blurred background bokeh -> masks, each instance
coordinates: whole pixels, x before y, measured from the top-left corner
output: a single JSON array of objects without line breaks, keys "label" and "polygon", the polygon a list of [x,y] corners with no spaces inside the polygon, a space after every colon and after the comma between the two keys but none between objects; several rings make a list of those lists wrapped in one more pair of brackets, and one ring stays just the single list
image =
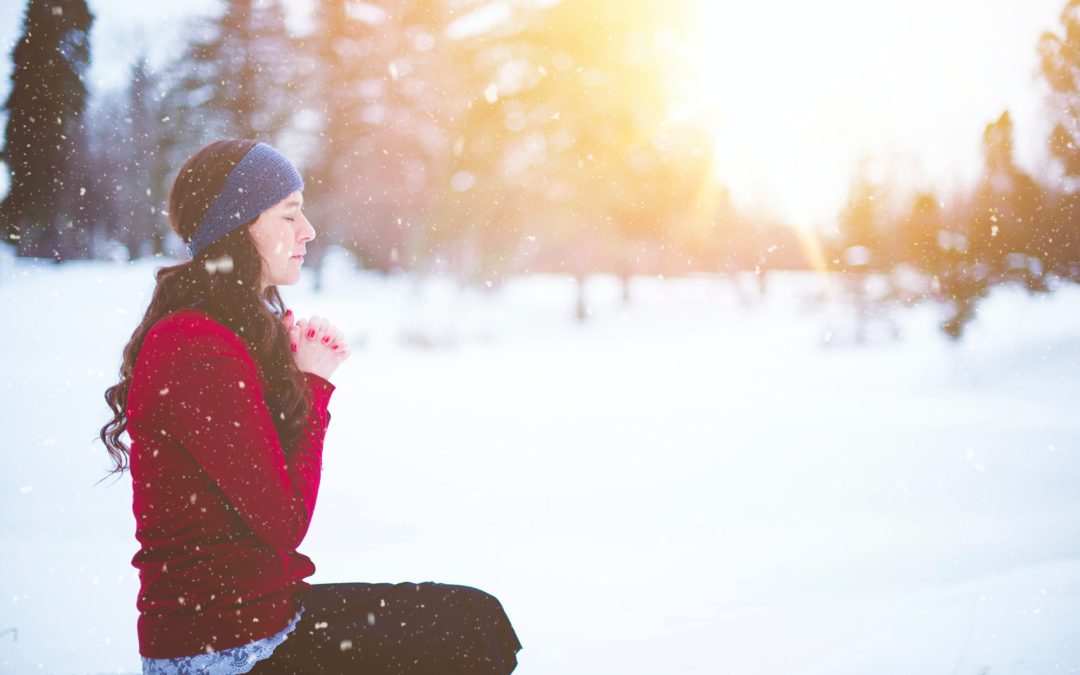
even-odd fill
[{"label": "blurred background bokeh", "polygon": [[1080,278],[1074,187],[1079,169],[1075,35],[1080,28],[1075,4],[1045,1],[1018,6],[960,2],[944,7],[832,1],[810,8],[796,2],[757,7],[700,1],[408,0],[382,2],[245,0],[157,3],[101,0],[110,30],[97,39],[95,11],[83,0],[23,2],[21,28],[14,2],[5,11],[12,46],[3,149],[7,177],[0,221],[3,242],[22,256],[72,260],[184,256],[181,244],[167,227],[162,203],[176,166],[202,144],[221,137],[251,137],[279,145],[304,168],[310,216],[320,231],[305,268],[319,273],[323,253],[334,245],[347,248],[362,268],[449,275],[463,284],[495,285],[516,274],[616,275],[728,275],[752,293],[764,293],[775,270],[818,270],[830,290],[867,314],[899,303],[936,302],[944,334],[958,338],[991,286],[1013,283],[1040,294]]}]

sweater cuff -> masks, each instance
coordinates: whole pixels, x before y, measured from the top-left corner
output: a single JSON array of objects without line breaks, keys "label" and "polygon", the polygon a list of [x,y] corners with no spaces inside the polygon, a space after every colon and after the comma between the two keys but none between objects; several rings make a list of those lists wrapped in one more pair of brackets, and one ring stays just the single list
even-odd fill
[{"label": "sweater cuff", "polygon": [[308,380],[309,384],[322,390],[328,395],[336,389],[335,385],[321,376],[311,372],[303,371]]},{"label": "sweater cuff", "polygon": [[312,412],[318,410],[325,414],[325,418],[323,422],[324,429],[329,422],[331,417],[328,408],[329,401],[333,392],[336,388],[334,384],[330,382],[321,376],[307,371],[304,371],[308,385],[312,394],[312,398],[315,408]]}]

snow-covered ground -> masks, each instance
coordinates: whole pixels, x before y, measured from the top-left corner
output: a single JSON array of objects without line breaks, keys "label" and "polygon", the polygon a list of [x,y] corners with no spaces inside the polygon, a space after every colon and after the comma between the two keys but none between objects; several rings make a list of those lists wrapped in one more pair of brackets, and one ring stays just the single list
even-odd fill
[{"label": "snow-covered ground", "polygon": [[[531,276],[488,291],[459,291],[450,282],[356,274],[336,259],[320,295],[307,279],[283,292],[298,315],[322,314],[348,331],[355,355],[337,372],[319,505],[303,550],[319,567],[311,581],[438,581],[476,586],[499,597],[524,644],[517,673],[527,674],[1007,674],[1080,671],[1080,287],[1033,299],[1015,288],[996,289],[961,344],[949,344],[936,329],[937,310],[926,305],[894,313],[903,340],[845,345],[838,306],[819,305],[820,279],[812,274],[774,274],[765,302],[744,307],[729,280],[635,278],[627,307],[614,280],[594,277],[586,287],[591,320],[573,321],[574,284],[567,278]],[[0,673],[137,673],[135,550],[129,477],[94,485],[110,464],[97,432],[109,417],[102,392],[116,381],[121,350],[146,305],[156,266],[174,262],[35,264],[0,260],[3,372],[0,382],[3,465],[0,481]]]}]

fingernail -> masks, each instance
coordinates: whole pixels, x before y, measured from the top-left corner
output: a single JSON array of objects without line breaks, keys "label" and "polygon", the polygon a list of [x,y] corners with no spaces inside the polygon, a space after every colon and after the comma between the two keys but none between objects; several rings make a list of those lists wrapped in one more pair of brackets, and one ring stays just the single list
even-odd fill
[{"label": "fingernail", "polygon": [[322,341],[324,343],[329,343],[330,339],[329,336],[325,336]]},{"label": "fingernail", "polygon": [[333,345],[332,349],[335,350],[339,349],[339,346],[335,344],[336,345]]},{"label": "fingernail", "polygon": [[291,316],[292,314],[291,309],[287,309],[284,314],[284,316]]},{"label": "fingernail", "polygon": [[292,342],[291,347],[292,351],[295,352],[298,350],[297,344],[293,343]]},{"label": "fingernail", "polygon": [[312,338],[315,336],[315,332],[313,329],[309,329],[307,336],[308,338]]}]

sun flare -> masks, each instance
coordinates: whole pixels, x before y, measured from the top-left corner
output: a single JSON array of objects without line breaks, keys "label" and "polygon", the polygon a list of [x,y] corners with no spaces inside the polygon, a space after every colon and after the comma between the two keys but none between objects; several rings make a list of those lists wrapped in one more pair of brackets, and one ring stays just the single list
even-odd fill
[{"label": "sun flare", "polygon": [[[976,152],[981,117],[942,64],[979,71],[964,36],[950,31],[950,24],[961,23],[964,8],[954,4],[936,8],[927,0],[895,4],[866,0],[824,0],[816,3],[782,0],[772,3],[738,3],[694,0],[695,24],[683,57],[693,68],[684,78],[689,100],[708,113],[715,141],[716,176],[743,206],[767,212],[796,227],[830,229],[847,193],[858,159],[873,156],[910,183],[927,167],[924,158],[943,167]],[[962,136],[955,131],[964,114],[975,120],[964,124]],[[1001,111],[987,108],[987,119],[994,119]]]},{"label": "sun flare", "polygon": [[[850,48],[842,35],[843,27],[821,21],[820,4],[789,3],[778,9],[774,4],[744,3],[736,4],[701,1],[696,5],[700,18],[690,48],[701,105],[709,111],[713,120],[718,181],[725,183],[742,202],[778,216],[795,227],[806,228],[824,217],[843,196],[849,171],[843,156],[834,149],[838,135],[857,134],[860,125],[851,118],[844,94],[853,95],[851,82],[845,82]],[[856,0],[835,0],[831,3],[842,16],[859,11]]]}]

